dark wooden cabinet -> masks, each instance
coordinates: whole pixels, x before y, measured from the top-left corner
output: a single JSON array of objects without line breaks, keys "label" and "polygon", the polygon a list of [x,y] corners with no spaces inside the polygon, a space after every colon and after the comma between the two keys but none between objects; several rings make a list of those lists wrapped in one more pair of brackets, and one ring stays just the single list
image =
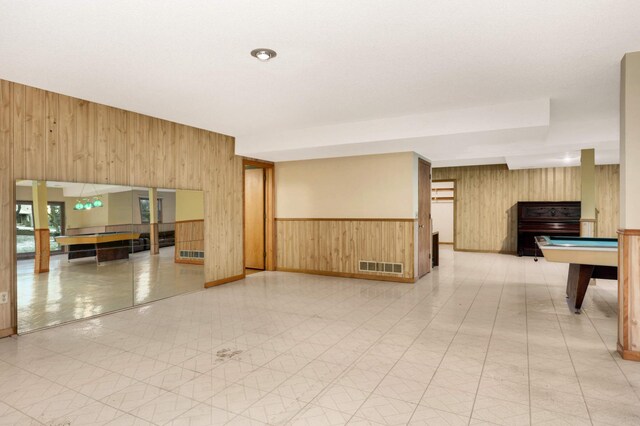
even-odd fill
[{"label": "dark wooden cabinet", "polygon": [[537,251],[537,247],[535,241],[535,236],[547,235],[564,236],[580,236],[580,228],[581,204],[579,201],[566,201],[560,202],[543,201],[539,202],[517,202],[517,252],[518,256],[533,256],[537,253],[541,256],[541,252]]},{"label": "dark wooden cabinet", "polygon": [[439,232],[437,231],[432,233],[432,267],[436,267],[439,266]]}]

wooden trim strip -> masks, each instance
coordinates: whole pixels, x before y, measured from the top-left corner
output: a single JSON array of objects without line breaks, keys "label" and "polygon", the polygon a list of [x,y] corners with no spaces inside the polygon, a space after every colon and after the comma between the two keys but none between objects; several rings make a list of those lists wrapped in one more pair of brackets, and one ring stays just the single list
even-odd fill
[{"label": "wooden trim strip", "polygon": [[402,218],[276,218],[275,221],[365,221],[394,222],[416,222],[418,219]]},{"label": "wooden trim strip", "polygon": [[597,223],[597,219],[586,218],[582,218],[581,217],[580,222],[584,222]]},{"label": "wooden trim strip", "polygon": [[228,283],[240,280],[245,278],[245,273],[238,275],[209,282],[205,283],[205,288],[208,288]]},{"label": "wooden trim strip", "polygon": [[195,220],[190,220],[176,221],[174,222],[175,224],[186,223],[200,222],[204,222],[204,219],[193,219]]},{"label": "wooden trim strip", "polygon": [[367,280],[385,281],[403,283],[415,283],[418,278],[410,278],[390,276],[350,273],[327,271],[313,270],[289,268],[283,268],[279,267],[275,270],[282,272],[301,273],[316,275],[331,276],[346,278],[366,279]]},{"label": "wooden trim strip", "polygon": [[636,361],[640,361],[640,352],[635,351],[625,350],[618,342],[617,347],[618,351],[621,356],[624,360]]},{"label": "wooden trim strip", "polygon": [[204,265],[204,259],[191,259],[179,257],[175,258],[175,263],[185,264],[198,265]]},{"label": "wooden trim strip", "polygon": [[3,338],[18,334],[17,333],[17,329],[14,327],[9,327],[11,328],[7,328],[0,330],[0,338]]},{"label": "wooden trim strip", "polygon": [[245,157],[241,157],[243,158],[243,166],[251,166],[263,168],[273,168],[275,163],[262,160]]},{"label": "wooden trim strip", "polygon": [[617,233],[622,235],[629,236],[640,236],[640,229],[622,229],[622,228],[617,230]]},{"label": "wooden trim strip", "polygon": [[494,250],[490,250],[470,249],[464,249],[454,248],[454,251],[462,252],[479,253],[488,253],[507,254],[514,255],[517,253],[514,251],[510,251]]}]

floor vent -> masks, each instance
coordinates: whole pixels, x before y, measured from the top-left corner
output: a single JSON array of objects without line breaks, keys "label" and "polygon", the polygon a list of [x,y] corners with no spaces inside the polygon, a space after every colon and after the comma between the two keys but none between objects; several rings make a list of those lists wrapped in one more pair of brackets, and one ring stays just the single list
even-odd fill
[{"label": "floor vent", "polygon": [[380,273],[403,274],[403,264],[399,263],[378,262],[372,261],[368,261],[361,260],[359,263],[359,270],[362,272],[376,272]]},{"label": "floor vent", "polygon": [[183,250],[180,250],[180,257],[183,258],[200,259],[204,259],[204,251]]}]

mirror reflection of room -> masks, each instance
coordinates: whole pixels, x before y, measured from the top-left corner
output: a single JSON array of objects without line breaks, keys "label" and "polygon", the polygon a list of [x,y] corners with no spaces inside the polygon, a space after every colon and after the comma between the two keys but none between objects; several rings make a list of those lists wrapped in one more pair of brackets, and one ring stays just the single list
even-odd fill
[{"label": "mirror reflection of room", "polygon": [[204,200],[202,191],[162,189],[151,188],[142,190],[134,190],[133,216],[135,221],[132,229],[140,231],[143,238],[144,249],[134,259],[134,281],[135,285],[134,304],[141,304],[187,292],[201,290],[205,281],[204,276]]},{"label": "mirror reflection of room", "polygon": [[18,332],[25,332],[122,309],[187,292],[202,289],[204,281],[204,221],[202,192],[81,183],[20,180],[16,184],[16,231],[18,310]]}]

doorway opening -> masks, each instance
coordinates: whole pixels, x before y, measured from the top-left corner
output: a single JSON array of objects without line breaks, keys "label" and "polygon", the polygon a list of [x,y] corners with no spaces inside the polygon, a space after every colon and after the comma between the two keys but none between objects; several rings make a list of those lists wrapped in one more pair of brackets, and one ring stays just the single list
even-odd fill
[{"label": "doorway opening", "polygon": [[274,271],[276,266],[275,251],[275,226],[274,167],[273,163],[256,160],[243,159],[244,199],[244,266],[246,275],[262,271]]},{"label": "doorway opening", "polygon": [[438,180],[432,182],[432,209],[433,231],[438,232],[439,240],[439,244],[444,245],[451,245],[455,250],[455,200],[456,184],[455,180]]}]

